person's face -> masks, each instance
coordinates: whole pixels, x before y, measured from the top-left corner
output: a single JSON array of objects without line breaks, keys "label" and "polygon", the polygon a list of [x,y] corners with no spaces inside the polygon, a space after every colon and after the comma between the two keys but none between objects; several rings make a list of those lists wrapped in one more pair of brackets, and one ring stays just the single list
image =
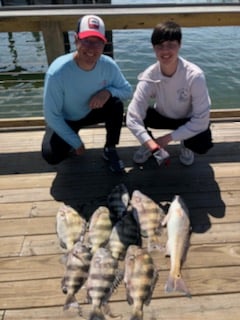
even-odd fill
[{"label": "person's face", "polygon": [[178,58],[178,53],[181,46],[178,41],[174,40],[175,41],[164,41],[163,43],[159,44],[153,46],[156,56],[158,60],[161,64],[163,66],[171,66],[171,65],[176,63]]},{"label": "person's face", "polygon": [[90,69],[94,67],[97,61],[103,52],[104,46],[105,45],[104,41],[97,37],[90,37],[83,39],[78,39],[76,36],[76,46],[78,54],[78,57],[79,63],[83,68]]}]

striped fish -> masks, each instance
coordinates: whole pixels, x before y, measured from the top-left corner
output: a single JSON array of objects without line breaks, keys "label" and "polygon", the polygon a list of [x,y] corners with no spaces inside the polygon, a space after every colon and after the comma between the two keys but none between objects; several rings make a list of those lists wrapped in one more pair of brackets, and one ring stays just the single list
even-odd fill
[{"label": "striped fish", "polygon": [[149,306],[152,296],[152,294],[158,279],[158,273],[152,258],[150,254],[147,250],[135,245],[132,245],[128,248],[125,260],[125,264],[124,283],[126,288],[127,300],[129,304],[133,306],[131,320],[143,320],[143,308],[144,304]]},{"label": "striped fish", "polygon": [[111,214],[111,218],[114,224],[119,220],[120,220],[122,216],[126,213],[128,206],[130,198],[130,196],[126,186],[122,183],[120,184],[115,186],[110,193],[107,198],[107,204]]},{"label": "striped fish", "polygon": [[164,213],[158,204],[149,197],[142,193],[138,190],[135,190],[132,194],[130,202],[132,206],[135,219],[138,221],[141,231],[141,235],[147,237],[148,245],[148,251],[152,251],[156,249],[162,249],[160,242],[160,238],[161,222],[164,216]]},{"label": "striped fish", "polygon": [[92,255],[90,253],[89,249],[79,241],[74,244],[74,245],[71,251],[68,253],[66,265],[66,269],[61,284],[62,290],[64,294],[67,294],[67,296],[64,307],[64,310],[69,309],[72,305],[72,307],[76,307],[80,309],[79,305],[75,297],[75,295],[78,291],[83,285],[87,279],[88,275],[88,272]]},{"label": "striped fish", "polygon": [[131,211],[130,211],[124,216],[123,216],[121,220],[116,223],[112,230],[109,241],[108,246],[111,252],[113,257],[116,259],[124,259],[128,246],[132,244],[136,244],[140,245],[141,243],[141,238],[140,233],[139,226],[134,217]]},{"label": "striped fish", "polygon": [[75,242],[80,241],[78,240],[83,240],[85,232],[86,232],[87,223],[85,219],[78,214],[78,212],[71,207],[64,204],[59,209],[56,216],[56,231],[60,242],[60,246],[68,250],[71,250]]},{"label": "striped fish", "polygon": [[103,206],[101,206],[96,209],[91,217],[89,226],[88,241],[89,244],[91,248],[91,253],[94,254],[99,247],[103,246],[108,242],[112,229],[112,223],[110,217],[110,213],[108,208]]},{"label": "striped fish", "polygon": [[101,247],[97,250],[93,256],[91,261],[87,283],[87,292],[88,300],[92,305],[92,310],[90,315],[89,320],[105,320],[105,314],[112,316],[108,305],[108,301],[111,295],[122,279],[123,275],[118,268],[118,261],[112,257],[111,252],[106,248]]}]

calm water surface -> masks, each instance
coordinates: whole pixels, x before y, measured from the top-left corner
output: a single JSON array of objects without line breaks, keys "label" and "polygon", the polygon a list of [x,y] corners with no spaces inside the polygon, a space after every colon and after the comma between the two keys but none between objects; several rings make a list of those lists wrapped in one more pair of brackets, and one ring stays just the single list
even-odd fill
[{"label": "calm water surface", "polygon": [[[47,69],[47,61],[41,33],[0,33],[0,117],[16,117],[37,116],[42,115],[42,78]],[[180,54],[185,58],[197,64],[204,70],[206,77],[212,101],[212,108],[240,108],[240,63],[239,59],[240,45],[240,26],[238,27],[213,27],[183,28],[183,37],[182,48]],[[137,74],[142,72],[146,67],[155,62],[155,57],[150,42],[151,30],[129,30],[127,31],[113,30],[114,57],[130,82],[135,87]],[[14,71],[21,74],[22,76],[32,74],[35,81],[31,81],[31,76],[16,84],[8,76],[6,81],[1,81],[4,75]],[[145,1],[120,1],[112,0],[112,4],[143,3]],[[70,30],[69,35],[71,43],[71,51],[74,51],[73,36],[74,32]],[[146,3],[159,3],[159,1],[149,1]],[[164,3],[173,3],[173,1],[164,1]],[[188,3],[196,3],[196,1],[188,1]],[[176,3],[184,3],[180,0]]]}]

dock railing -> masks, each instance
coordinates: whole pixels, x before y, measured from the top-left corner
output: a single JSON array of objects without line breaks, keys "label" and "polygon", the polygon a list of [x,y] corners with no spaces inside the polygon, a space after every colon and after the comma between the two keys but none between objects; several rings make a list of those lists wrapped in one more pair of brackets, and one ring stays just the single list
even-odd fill
[{"label": "dock railing", "polygon": [[[80,16],[88,14],[96,14],[100,16],[105,20],[106,30],[149,29],[161,21],[170,20],[175,21],[183,27],[218,26],[240,26],[240,4],[230,4],[184,4],[178,5],[168,4],[158,5],[154,4],[136,5],[61,5],[55,6],[50,5],[38,7],[39,6],[1,7],[0,12],[0,32],[37,32],[41,31],[43,35],[47,59],[49,64],[58,56],[64,53],[64,43],[63,32],[71,30],[75,30],[76,22]],[[42,118],[4,119],[0,119],[0,127],[41,125],[45,124]],[[211,117],[215,119],[222,118],[226,119],[233,118],[240,118],[240,108],[238,109],[220,109],[211,111]]]}]

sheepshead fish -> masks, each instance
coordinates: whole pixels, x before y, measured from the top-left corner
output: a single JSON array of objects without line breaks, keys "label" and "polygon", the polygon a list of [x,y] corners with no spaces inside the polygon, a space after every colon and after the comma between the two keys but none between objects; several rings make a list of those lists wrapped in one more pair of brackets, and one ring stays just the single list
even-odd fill
[{"label": "sheepshead fish", "polygon": [[68,253],[66,265],[66,269],[61,284],[62,290],[64,294],[67,294],[67,296],[64,307],[64,310],[68,309],[72,306],[78,308],[80,313],[80,307],[75,297],[75,295],[78,291],[83,285],[87,279],[88,275],[88,272],[92,255],[89,250],[82,242],[78,241],[74,245],[70,252]]},{"label": "sheepshead fish", "polygon": [[85,219],[78,214],[78,212],[71,207],[66,205],[62,205],[59,209],[57,213],[56,220],[56,229],[58,237],[60,242],[60,246],[68,250],[71,250],[75,242],[79,240],[83,240],[86,229],[87,223]]},{"label": "sheepshead fish", "polygon": [[115,223],[119,220],[120,220],[122,216],[126,213],[128,206],[130,198],[130,196],[126,186],[122,183],[120,184],[115,186],[110,193],[107,198],[107,204],[111,214],[111,216],[113,223]]},{"label": "sheepshead fish", "polygon": [[119,271],[118,266],[118,261],[112,257],[111,252],[107,248],[99,247],[93,256],[91,261],[87,283],[87,296],[89,301],[92,305],[92,310],[90,315],[89,320],[105,320],[105,314],[108,314],[109,316],[113,316],[108,305],[108,301],[110,297],[113,292],[117,287],[123,277],[123,273]]},{"label": "sheepshead fish", "polygon": [[88,241],[91,248],[91,253],[94,254],[97,249],[101,246],[103,246],[108,242],[112,229],[112,223],[110,217],[110,213],[108,208],[103,206],[101,206],[96,209],[91,217],[89,226]]},{"label": "sheepshead fish", "polygon": [[109,240],[108,247],[111,251],[112,255],[115,259],[124,259],[125,254],[127,249],[129,245],[134,244],[141,245],[141,238],[140,233],[139,226],[132,214],[133,213],[129,212],[124,216],[115,224],[112,230]]},{"label": "sheepshead fish", "polygon": [[154,288],[158,279],[158,273],[152,258],[150,254],[147,250],[135,245],[128,246],[128,248],[125,260],[125,264],[124,283],[126,288],[127,298],[129,305],[133,305],[132,315],[130,320],[143,320],[143,308],[144,304],[149,305],[151,300]]},{"label": "sheepshead fish", "polygon": [[168,237],[166,248],[166,255],[170,256],[170,260],[171,264],[169,276],[164,289],[168,292],[176,291],[180,291],[185,292],[188,297],[190,294],[181,275],[181,266],[185,258],[187,249],[189,244],[190,232],[190,227],[189,212],[187,207],[182,198],[178,195],[176,195],[171,203],[167,214],[165,218],[162,222],[162,226],[167,225],[167,229]]},{"label": "sheepshead fish", "polygon": [[130,202],[133,209],[134,217],[138,221],[141,231],[141,235],[147,237],[148,245],[148,251],[152,251],[156,249],[161,249],[160,238],[161,221],[162,221],[164,214],[162,210],[156,202],[155,202],[149,197],[142,193],[138,190],[135,190],[132,195]]}]

